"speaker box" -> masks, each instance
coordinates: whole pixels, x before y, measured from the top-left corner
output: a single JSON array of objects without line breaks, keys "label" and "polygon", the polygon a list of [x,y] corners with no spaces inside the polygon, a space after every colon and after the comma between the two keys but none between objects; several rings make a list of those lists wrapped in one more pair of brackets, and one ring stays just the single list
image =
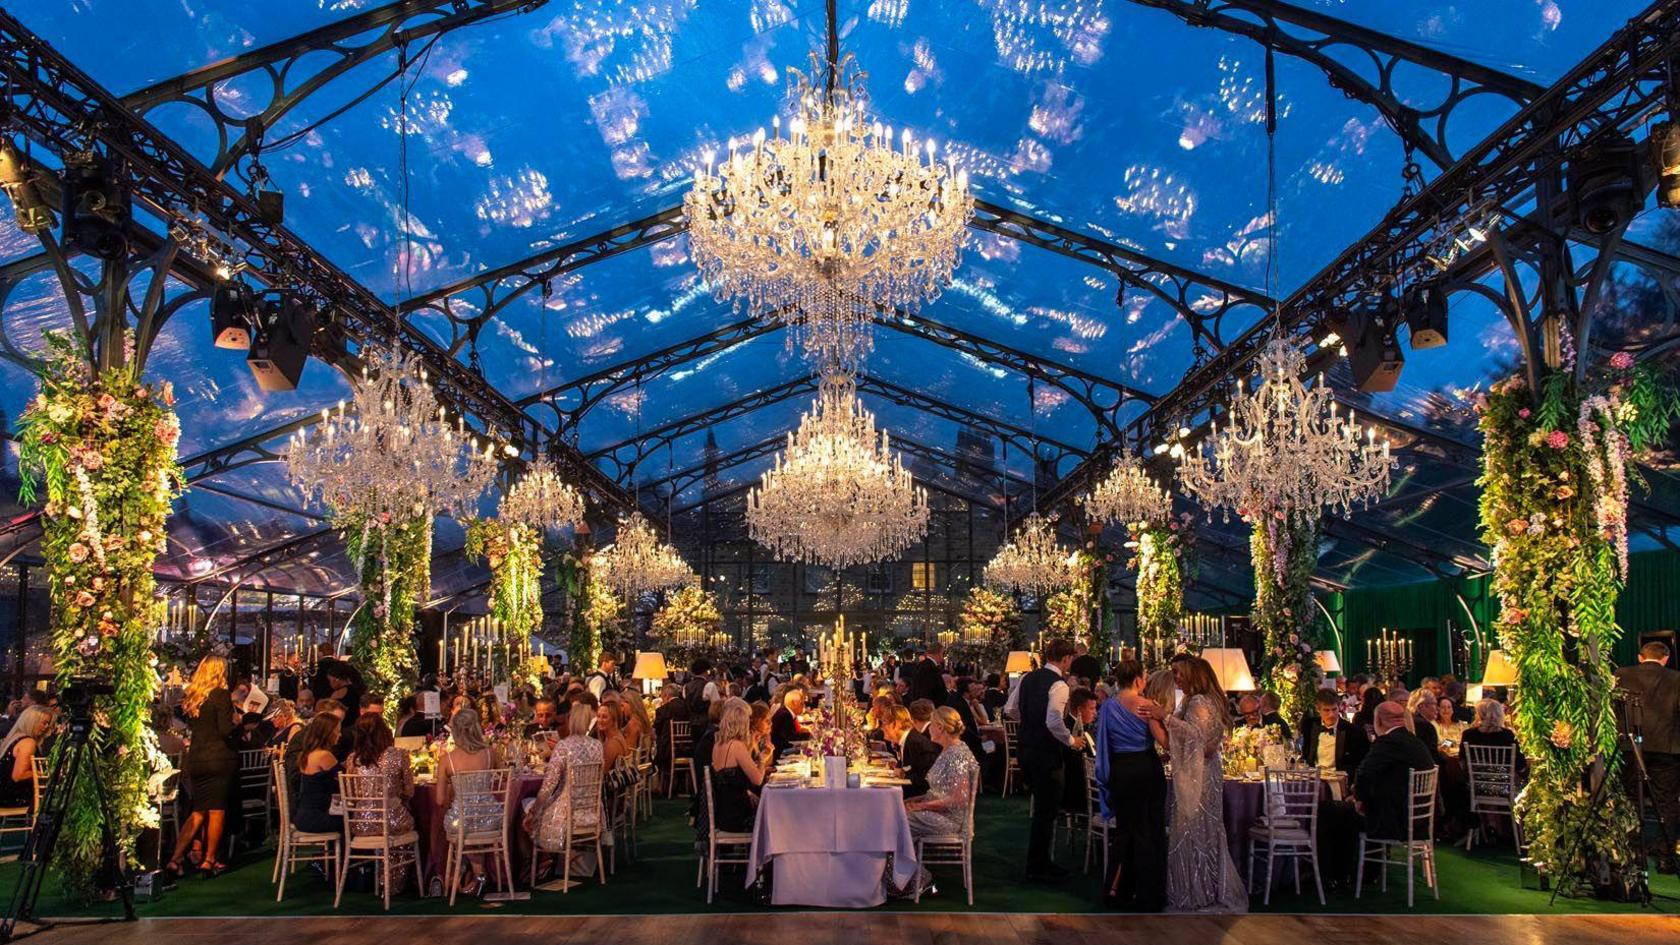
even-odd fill
[{"label": "speaker box", "polygon": [[257,382],[264,391],[288,391],[296,388],[308,357],[316,322],[314,308],[301,301],[288,298],[263,304],[257,335],[252,342],[247,360]]},{"label": "speaker box", "polygon": [[229,281],[217,286],[213,295],[211,305],[211,315],[213,339],[215,347],[226,349],[247,350],[251,347],[251,334],[258,315],[256,300],[247,286],[243,282]]},{"label": "speaker box", "polygon": [[1385,316],[1392,312],[1393,302],[1389,299],[1380,308],[1373,306],[1356,311],[1350,320],[1353,336],[1347,342],[1348,358],[1353,377],[1359,390],[1369,392],[1384,392],[1394,390],[1404,365],[1404,353],[1398,342],[1392,321]]},{"label": "speaker box", "polygon": [[1409,331],[1411,349],[1421,350],[1444,346],[1448,341],[1448,309],[1446,293],[1437,285],[1424,285],[1410,287],[1405,293],[1403,310]]}]

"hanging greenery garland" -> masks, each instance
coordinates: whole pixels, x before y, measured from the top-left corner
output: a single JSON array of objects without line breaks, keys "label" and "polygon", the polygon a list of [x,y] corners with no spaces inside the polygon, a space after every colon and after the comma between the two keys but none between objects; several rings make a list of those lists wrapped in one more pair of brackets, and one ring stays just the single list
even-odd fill
[{"label": "hanging greenery garland", "polygon": [[522,642],[540,631],[544,618],[541,596],[541,536],[531,526],[494,519],[480,519],[471,523],[467,530],[465,552],[469,559],[486,561],[491,571],[489,599],[490,615],[504,637],[498,643],[509,652],[523,652]]},{"label": "hanging greenery garland", "polygon": [[583,597],[578,620],[574,623],[570,650],[568,654],[574,672],[581,672],[596,666],[603,652],[611,652],[622,657],[622,649],[628,637],[628,613],[622,598],[611,588],[596,579],[584,568]]},{"label": "hanging greenery garland", "polygon": [[415,688],[418,663],[414,637],[416,610],[430,591],[432,518],[422,514],[401,519],[353,513],[335,517],[345,534],[348,553],[358,575],[363,601],[350,619],[351,660],[362,672],[369,691],[382,697],[390,720],[394,720],[401,698]]},{"label": "hanging greenery garland", "polygon": [[1070,584],[1046,597],[1043,604],[1044,626],[1047,637],[1062,637],[1077,643],[1085,643],[1092,653],[1104,654],[1109,648],[1108,629],[1102,621],[1092,621],[1098,588],[1106,587],[1106,561],[1094,552],[1095,542],[1088,542],[1085,548],[1078,549],[1070,556],[1069,569],[1074,578]]},{"label": "hanging greenery garland", "polygon": [[975,586],[969,590],[959,620],[959,640],[955,647],[957,659],[978,666],[1002,668],[1009,650],[1020,648],[1020,613],[1013,596],[982,586]]},{"label": "hanging greenery garland", "polygon": [[1251,554],[1255,584],[1254,624],[1263,636],[1263,687],[1280,698],[1280,713],[1284,719],[1300,719],[1311,709],[1322,673],[1315,658],[1316,642],[1313,631],[1311,582],[1317,558],[1317,513],[1271,511],[1251,516]]},{"label": "hanging greenery garland", "polygon": [[34,504],[39,475],[45,482],[42,549],[51,589],[50,640],[58,686],[91,679],[112,686],[114,693],[94,700],[96,726],[90,737],[96,777],[80,779],[64,819],[55,861],[72,896],[91,895],[102,864],[101,814],[93,787],[104,785],[122,849],[132,851],[140,829],[157,826],[157,809],[148,801],[148,778],[167,766],[148,723],[158,681],[152,650],[154,631],[164,620],[164,604],[155,596],[154,561],[166,547],[166,520],[185,483],[175,453],[180,430],[168,382],[155,388],[141,382],[131,362],[95,373],[87,351],[64,334],[47,334],[48,357],[39,375],[40,391],[20,419],[20,502]]},{"label": "hanging greenery garland", "polygon": [[694,584],[683,587],[668,595],[663,605],[654,613],[649,629],[649,634],[655,645],[663,651],[672,666],[685,667],[702,657],[715,661],[726,654],[728,648],[717,639],[723,624],[723,618],[715,595]]},{"label": "hanging greenery garland", "polygon": [[1638,867],[1628,840],[1636,822],[1621,790],[1604,790],[1597,807],[1589,807],[1589,769],[1601,763],[1600,777],[1614,777],[1619,760],[1610,651],[1619,634],[1614,607],[1626,577],[1627,487],[1637,473],[1634,456],[1662,442],[1680,410],[1674,391],[1625,353],[1614,355],[1604,393],[1590,393],[1578,386],[1569,367],[1543,375],[1541,391],[1531,391],[1520,375],[1495,385],[1478,405],[1484,442],[1480,515],[1483,539],[1493,550],[1493,588],[1502,606],[1497,626],[1501,644],[1516,665],[1519,682],[1513,694],[1513,724],[1531,773],[1516,806],[1534,865],[1543,874],[1568,884],[1586,875],[1625,882]]},{"label": "hanging greenery garland", "polygon": [[1150,667],[1162,663],[1173,653],[1179,624],[1183,611],[1183,567],[1180,522],[1172,521],[1165,525],[1141,522],[1129,524],[1129,547],[1135,551],[1129,565],[1136,573],[1137,629],[1140,658]]}]

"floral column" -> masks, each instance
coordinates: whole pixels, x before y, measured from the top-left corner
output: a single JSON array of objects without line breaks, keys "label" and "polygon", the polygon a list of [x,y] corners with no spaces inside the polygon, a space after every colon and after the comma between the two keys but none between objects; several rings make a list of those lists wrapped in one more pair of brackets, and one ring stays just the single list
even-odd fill
[{"label": "floral column", "polygon": [[1313,635],[1311,580],[1317,560],[1317,509],[1310,511],[1262,511],[1251,516],[1251,557],[1255,584],[1254,623],[1263,635],[1263,687],[1279,696],[1281,717],[1297,721],[1311,709],[1321,673],[1315,658],[1316,644]]},{"label": "floral column", "polygon": [[387,713],[394,720],[401,698],[415,687],[417,671],[417,657],[413,637],[416,610],[430,590],[432,516],[423,514],[399,519],[384,515],[345,516],[340,522],[346,537],[349,556],[359,575],[363,601],[350,620],[352,661],[363,671],[368,688],[383,698]]},{"label": "floral column", "polygon": [[86,353],[62,336],[48,335],[50,357],[40,375],[41,390],[21,419],[21,502],[34,503],[37,475],[45,481],[42,550],[49,578],[51,600],[50,633],[57,683],[107,683],[114,691],[93,702],[98,724],[90,737],[96,776],[79,780],[58,845],[58,866],[74,894],[90,893],[101,864],[101,815],[93,787],[103,784],[123,849],[132,850],[139,830],[158,823],[146,791],[149,777],[164,766],[148,723],[158,681],[152,651],[154,631],[163,622],[164,606],[155,594],[153,568],[157,555],[166,548],[166,520],[184,482],[175,455],[180,430],[169,383],[154,388],[142,382],[132,361],[95,372]]},{"label": "floral column", "polygon": [[1149,666],[1160,664],[1170,655],[1183,611],[1183,573],[1180,522],[1172,521],[1165,525],[1152,522],[1133,522],[1128,527],[1130,538],[1128,544],[1135,552],[1129,566],[1136,572],[1137,626],[1139,657]]}]

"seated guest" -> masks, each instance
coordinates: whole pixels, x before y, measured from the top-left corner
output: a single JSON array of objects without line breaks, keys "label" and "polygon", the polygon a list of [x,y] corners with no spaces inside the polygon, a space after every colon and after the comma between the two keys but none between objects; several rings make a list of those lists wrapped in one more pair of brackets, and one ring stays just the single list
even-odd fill
[{"label": "seated guest", "polygon": [[397,719],[394,726],[395,733],[401,734],[406,725],[417,716],[418,698],[414,693],[402,698],[399,702]]},{"label": "seated guest", "polygon": [[[926,734],[937,750],[937,759],[926,773],[926,789],[920,796],[906,796],[905,805],[912,837],[960,835],[966,831],[973,792],[978,788],[979,768],[977,759],[971,754],[963,740],[964,723],[953,707],[936,708]],[[926,888],[932,880],[925,868],[918,867],[916,886]]]},{"label": "seated guest", "polygon": [[781,702],[771,714],[771,738],[775,753],[774,764],[796,742],[801,742],[809,739],[809,733],[805,731],[798,718],[805,708],[806,692],[803,686],[793,684],[785,688],[781,695]]},{"label": "seated guest", "polygon": [[1357,770],[1370,745],[1363,726],[1343,720],[1339,714],[1340,698],[1333,690],[1319,689],[1315,696],[1316,713],[1304,719],[1302,723],[1302,757],[1305,764],[1323,769],[1334,769],[1350,776]]},{"label": "seated guest", "polygon": [[[470,833],[500,829],[503,817],[471,811],[471,819],[463,820],[467,814],[457,802],[454,780],[460,774],[493,769],[499,766],[500,760],[487,742],[476,710],[469,707],[457,710],[449,719],[450,747],[439,762],[436,778],[437,787],[434,793],[437,806],[444,810],[443,821],[445,831],[451,833],[462,831]],[[485,857],[481,854],[466,856],[466,868],[461,871],[458,890],[469,895],[479,895],[486,883]]]},{"label": "seated guest", "polygon": [[[179,767],[187,745],[186,739],[176,730],[174,716],[169,707],[159,704],[152,707],[152,727],[157,739],[159,750],[171,759],[173,764]],[[5,767],[0,763],[0,771]]]},{"label": "seated guest", "polygon": [[272,732],[266,746],[273,749],[281,750],[304,728],[304,723],[297,718],[295,705],[291,700],[277,697],[270,702],[268,719]]},{"label": "seated guest", "polygon": [[682,698],[682,687],[675,683],[668,682],[660,687],[659,698],[660,702],[653,715],[653,729],[655,741],[655,764],[663,774],[671,769],[671,721],[688,721],[688,709]]},{"label": "seated guest", "polygon": [[652,719],[641,694],[634,689],[627,689],[619,693],[623,707],[624,732],[627,743],[633,750],[645,746],[651,747],[652,737]]},{"label": "seated guest", "polygon": [[1458,719],[1458,712],[1454,701],[1450,698],[1437,697],[1437,715],[1431,720],[1435,725],[1440,740],[1444,743],[1459,743],[1466,725]]},{"label": "seated guest", "polygon": [[603,773],[610,771],[622,760],[628,760],[630,749],[622,731],[623,711],[622,703],[616,700],[602,702],[597,711],[593,735],[602,744],[603,762]]},{"label": "seated guest", "polygon": [[52,731],[53,717],[48,709],[30,704],[21,710],[11,728],[0,742],[0,807],[34,809],[34,761],[42,740]]},{"label": "seated guest", "polygon": [[746,833],[752,831],[758,792],[765,778],[751,747],[751,707],[740,698],[730,698],[723,703],[711,758],[714,814],[717,828],[726,832]]},{"label": "seated guest", "polygon": [[[414,793],[414,780],[408,753],[395,747],[392,730],[379,715],[363,715],[352,727],[353,750],[346,766],[349,774],[371,776],[381,784],[386,803],[386,822],[382,828],[394,837],[415,830],[415,822],[408,803]],[[349,825],[351,834],[356,836],[381,834],[379,819],[359,812]],[[406,849],[395,852],[390,876],[405,877],[411,863],[411,853]]]},{"label": "seated guest", "polygon": [[1517,744],[1515,733],[1505,725],[1505,707],[1496,700],[1484,698],[1477,703],[1475,709],[1475,721],[1463,730],[1461,739],[1463,745],[1511,746]]},{"label": "seated guest", "polygon": [[1268,690],[1261,693],[1259,697],[1262,724],[1266,726],[1276,726],[1281,733],[1284,742],[1290,742],[1293,737],[1291,726],[1280,714],[1281,702],[1277,694]]},{"label": "seated guest", "polygon": [[1436,698],[1431,690],[1421,687],[1408,695],[1406,706],[1408,713],[1407,723],[1438,765],[1440,760],[1439,735],[1432,721],[1438,713]]},{"label": "seated guest", "polygon": [[1377,708],[1374,722],[1378,735],[1357,771],[1355,795],[1358,809],[1364,819],[1364,833],[1378,839],[1406,839],[1410,810],[1410,772],[1427,770],[1436,766],[1434,757],[1420,738],[1405,727],[1406,710],[1396,703],[1387,702]]},{"label": "seated guest", "polygon": [[940,746],[926,733],[931,726],[934,710],[929,700],[915,700],[907,711],[911,724],[900,741],[902,762],[905,778],[912,782],[902,790],[906,798],[918,797],[929,791],[928,774],[940,754]]},{"label": "seated guest", "polygon": [[877,695],[872,698],[870,707],[866,714],[866,738],[870,741],[885,741],[883,730],[883,722],[897,704],[893,697],[889,695]]},{"label": "seated guest", "polygon": [[342,818],[330,812],[333,798],[338,792],[339,758],[333,753],[341,738],[341,724],[337,715],[323,711],[318,713],[301,735],[293,740],[300,743],[298,776],[299,788],[293,802],[292,823],[300,830],[309,832],[336,833],[342,830]]},{"label": "seated guest", "polygon": [[1002,710],[1008,701],[1008,695],[1003,674],[994,673],[988,675],[985,682],[985,690],[983,701],[990,717],[995,720],[999,718]]},{"label": "seated guest", "polygon": [[749,746],[752,750],[755,763],[763,770],[768,770],[774,754],[774,749],[771,743],[770,712],[768,705],[763,702],[750,703]]},{"label": "seated guest", "polygon": [[528,739],[556,731],[558,724],[558,714],[555,702],[551,699],[546,697],[538,700],[535,704],[531,721],[524,726],[523,733],[524,737]]},{"label": "seated guest", "polygon": [[[287,778],[288,793],[295,804],[301,790],[300,777],[304,756],[304,744],[301,734],[290,739],[282,751],[283,770]],[[330,715],[342,725],[345,713],[343,706],[333,699],[321,699],[316,704],[316,712],[310,723],[324,715]]]},{"label": "seated guest", "polygon": [[1368,742],[1376,737],[1374,729],[1374,713],[1377,706],[1384,701],[1383,693],[1376,685],[1370,685],[1362,690],[1359,707],[1354,713],[1352,723],[1365,729]]},{"label": "seated guest", "polygon": [[[527,809],[523,819],[524,832],[537,838],[544,849],[557,850],[563,848],[570,809],[572,805],[570,769],[582,765],[602,766],[603,760],[601,743],[590,737],[589,732],[596,716],[584,705],[575,702],[569,714],[564,737],[558,742],[547,763],[543,783],[537,796]],[[586,812],[581,820],[572,820],[574,827],[595,827]],[[594,871],[592,866],[581,873],[586,876]],[[593,806],[594,815],[599,816],[599,806]]]},{"label": "seated guest", "polygon": [[1094,756],[1094,737],[1098,704],[1093,690],[1079,685],[1069,695],[1063,722],[1078,747],[1061,746],[1064,765],[1062,809],[1083,815],[1087,805],[1087,788],[1086,759]]}]

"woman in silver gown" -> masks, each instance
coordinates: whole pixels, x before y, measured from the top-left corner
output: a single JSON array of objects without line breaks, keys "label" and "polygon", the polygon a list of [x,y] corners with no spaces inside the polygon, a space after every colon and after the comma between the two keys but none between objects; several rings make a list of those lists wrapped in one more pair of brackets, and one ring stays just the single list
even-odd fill
[{"label": "woman in silver gown", "polygon": [[[383,719],[375,715],[363,715],[353,727],[353,747],[348,767],[350,774],[376,777],[381,781],[387,802],[385,832],[394,837],[414,832],[416,827],[408,802],[414,795],[414,780],[408,754],[394,746],[394,735]],[[403,878],[413,865],[413,847],[405,847],[393,852],[388,876]],[[356,836],[377,835],[382,831],[377,817],[359,813],[350,820],[350,833]]]},{"label": "woman in silver gown", "polygon": [[1175,912],[1218,913],[1245,913],[1248,905],[1248,893],[1230,854],[1223,818],[1223,773],[1220,749],[1229,724],[1227,700],[1209,663],[1196,658],[1177,663],[1177,685],[1185,697],[1182,711],[1165,719],[1171,762],[1172,813],[1168,834],[1168,911]]},{"label": "woman in silver gown", "polygon": [[[544,780],[537,796],[525,815],[524,823],[526,831],[533,836],[542,850],[555,851],[564,848],[568,815],[574,830],[597,827],[601,811],[599,803],[573,811],[572,784],[569,772],[579,766],[592,765],[600,770],[604,759],[602,744],[587,733],[596,715],[585,703],[576,703],[568,715],[564,730],[569,733],[555,745],[547,763]],[[595,868],[594,853],[592,848],[588,853],[573,852],[571,874],[575,876],[592,876]]]},{"label": "woman in silver gown", "polygon": [[[962,739],[964,725],[958,713],[947,706],[936,709],[927,731],[929,736],[942,750],[927,774],[929,789],[925,795],[904,801],[912,837],[961,835],[967,831],[972,794],[979,782],[979,763]],[[911,895],[919,888],[925,889],[931,886],[931,874],[924,868],[918,867],[917,875],[911,886],[897,895]]]}]

